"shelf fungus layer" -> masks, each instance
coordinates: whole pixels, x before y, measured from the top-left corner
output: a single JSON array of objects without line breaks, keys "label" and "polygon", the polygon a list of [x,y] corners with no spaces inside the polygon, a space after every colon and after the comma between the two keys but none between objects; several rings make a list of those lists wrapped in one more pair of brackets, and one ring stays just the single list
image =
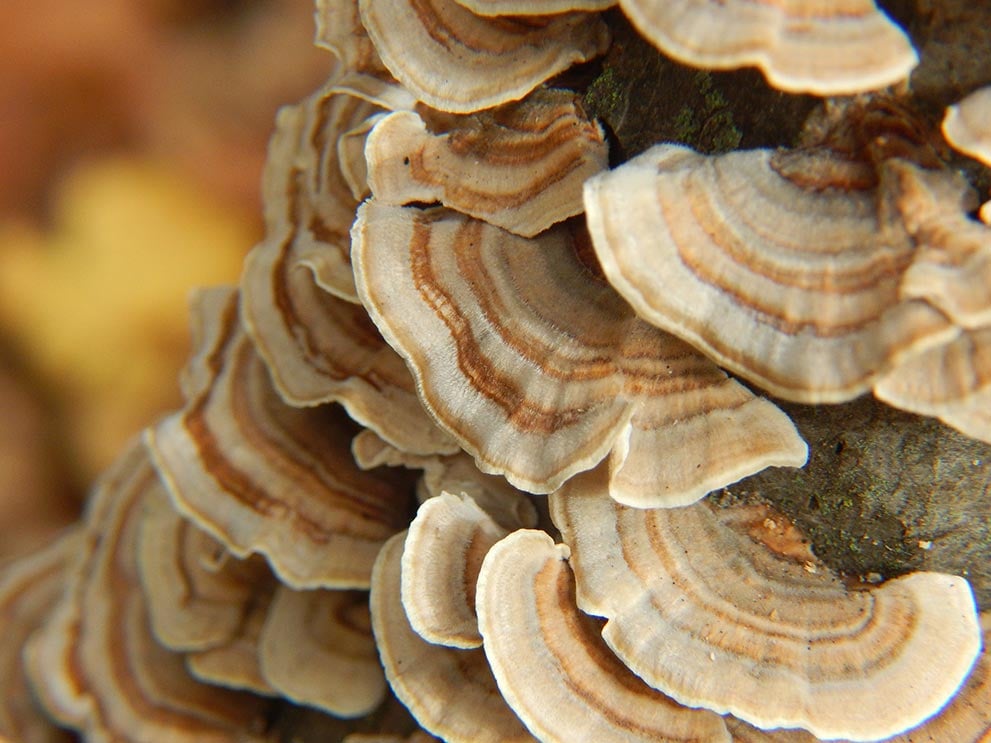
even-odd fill
[{"label": "shelf fungus layer", "polygon": [[568,548],[554,543],[545,532],[519,529],[496,544],[486,555],[477,584],[477,608],[485,651],[504,698],[539,740],[599,743],[632,741],[674,743],[729,743],[730,738],[722,719],[711,711],[685,708],[644,683],[612,653],[601,637],[599,621],[581,613],[576,606],[574,579],[567,563]]},{"label": "shelf fungus layer", "polygon": [[217,647],[227,642],[236,634],[257,595],[271,592],[274,579],[265,561],[257,555],[241,561],[229,553],[225,545],[181,516],[175,509],[163,488],[146,496],[137,553],[138,569],[153,629],[159,642],[173,650],[194,651]]},{"label": "shelf fungus layer", "polygon": [[259,249],[286,251],[291,245],[295,254],[313,259],[311,270],[318,271],[328,291],[348,301],[356,301],[350,267],[348,229],[358,204],[341,172],[336,147],[341,134],[383,110],[360,98],[322,90],[296,104],[283,107],[277,114],[275,130],[269,144],[262,185],[263,189],[266,236]]},{"label": "shelf fungus layer", "polygon": [[991,325],[991,228],[967,215],[977,204],[973,190],[960,174],[944,171],[924,171],[903,162],[894,162],[888,166],[892,180],[897,180],[896,203],[906,229],[917,246],[911,264],[901,280],[900,294],[903,299],[921,299],[946,314],[957,327],[971,329]]},{"label": "shelf fungus layer", "polygon": [[145,434],[156,464],[179,511],[224,543],[237,556],[262,552],[282,581],[296,588],[367,588],[374,558],[383,541],[406,523],[412,487],[399,471],[364,472],[355,465],[350,453],[350,440],[358,430],[337,406],[302,409],[287,406],[274,391],[266,368],[238,323],[237,293],[217,289],[202,295],[197,308],[203,315],[203,344],[189,365],[194,368],[186,377],[203,381],[181,412],[169,416]]},{"label": "shelf fungus layer", "polygon": [[401,592],[403,604],[410,624],[419,635],[429,642],[460,648],[478,648],[482,643],[475,611],[475,587],[479,569],[488,550],[508,533],[489,516],[471,497],[442,492],[439,496],[428,498],[420,507],[416,517],[410,525],[403,552]]},{"label": "shelf fungus layer", "polygon": [[579,604],[584,611],[607,618],[602,635],[614,652],[643,680],[682,703],[731,714],[762,728],[789,727],[805,729],[822,738],[873,741],[901,733],[936,713],[959,690],[981,649],[981,638],[973,595],[964,578],[936,573],[913,573],[878,585],[850,588],[818,565],[782,555],[721,521],[719,513],[704,503],[681,509],[636,510],[621,506],[607,497],[604,473],[597,471],[576,478],[551,498],[552,516],[571,552]]},{"label": "shelf fungus layer", "polygon": [[362,306],[335,297],[316,284],[312,265],[294,241],[265,242],[257,246],[247,258],[241,282],[243,301],[242,316],[260,354],[265,359],[275,385],[283,399],[292,406],[311,406],[328,402],[340,402],[352,417],[398,448],[414,454],[454,453],[459,447],[449,435],[437,427],[417,397],[414,380],[401,358],[381,337]]},{"label": "shelf fungus layer", "polygon": [[919,414],[936,417],[970,437],[991,443],[991,325],[977,329],[963,331],[951,341],[912,357],[876,383],[874,393],[877,398],[895,407]]},{"label": "shelf fungus layer", "polygon": [[0,567],[0,634],[5,639],[0,648],[0,740],[23,741],[27,743],[69,743],[75,738],[46,717],[32,692],[22,660],[22,651],[30,635],[43,624],[65,590],[68,575],[73,569],[74,562],[84,546],[80,528],[73,528],[40,550],[14,560],[5,561]]},{"label": "shelf fungus layer", "polygon": [[80,560],[74,564],[67,590],[42,629],[31,638],[25,652],[33,685],[44,705],[57,720],[80,731],[88,740],[124,740],[136,743],[159,743],[163,741],[209,743],[258,742],[270,739],[264,732],[268,703],[259,697],[204,684],[189,674],[181,654],[171,652],[157,642],[151,630],[137,568],[137,544],[145,494],[163,487],[140,444],[131,446],[102,478],[90,503],[84,535],[86,543]]},{"label": "shelf fungus layer", "polygon": [[386,682],[376,651],[368,608],[368,594],[363,592],[318,590],[298,591],[280,585],[268,611],[259,641],[259,656],[261,671],[266,680],[287,699],[321,709],[339,717],[359,717],[373,711],[385,698]]},{"label": "shelf fungus layer", "polygon": [[401,599],[401,562],[406,533],[393,536],[381,550],[373,574],[370,602],[373,628],[381,661],[393,692],[425,729],[450,743],[521,743],[535,740],[505,702],[499,691],[484,653],[481,649],[458,649],[430,643],[420,637],[410,626]]},{"label": "shelf fungus layer", "polygon": [[944,314],[922,300],[903,300],[899,292],[901,279],[913,260],[916,247],[896,207],[900,180],[882,166],[880,177],[825,151],[740,151],[710,158],[678,145],[659,145],[613,171],[592,178],[585,186],[586,213],[593,242],[607,278],[644,318],[686,340],[722,365],[778,396],[804,403],[841,402],[869,390],[874,380],[906,357],[953,337],[954,331]]},{"label": "shelf fungus layer", "polygon": [[991,167],[991,86],[987,86],[972,93],[956,104],[947,109],[942,126],[943,133],[947,141],[957,150]]},{"label": "shelf fungus layer", "polygon": [[561,225],[529,240],[444,209],[425,210],[381,205],[373,200],[362,206],[353,232],[356,281],[363,302],[388,342],[404,356],[414,373],[421,399],[441,425],[454,435],[483,471],[504,475],[511,483],[529,492],[550,492],[574,474],[610,457],[610,494],[622,502],[640,506],[679,506],[770,465],[802,465],[807,449],[787,417],[767,400],[757,398],[684,343],[641,320],[588,263],[587,238],[576,225]]},{"label": "shelf fungus layer", "polygon": [[609,40],[607,27],[595,13],[568,13],[546,16],[488,18],[476,15],[452,0],[360,0],[361,19],[386,67],[417,99],[438,110],[456,113],[470,113],[522,98],[537,86],[576,63],[586,61],[605,51]]},{"label": "shelf fungus layer", "polygon": [[619,0],[620,7],[646,39],[681,63],[711,69],[729,69],[752,65],[761,69],[772,86],[781,90],[831,96],[851,94],[882,88],[907,78],[919,60],[906,34],[879,9],[873,0],[826,0],[812,4],[798,0]]},{"label": "shelf fungus layer", "polygon": [[259,660],[259,644],[262,631],[275,588],[269,585],[266,590],[258,592],[249,606],[242,621],[231,636],[223,644],[186,654],[186,664],[192,674],[206,683],[236,689],[242,689],[263,695],[277,697],[280,693],[263,675]]},{"label": "shelf fungus layer", "polygon": [[[985,612],[980,617],[985,649],[965,683],[950,702],[935,716],[910,731],[885,739],[883,743],[985,743],[991,735],[991,663],[988,659],[987,652],[991,619]],[[804,731],[791,729],[764,731],[734,718],[726,718],[726,722],[735,743],[818,743],[819,739]]]},{"label": "shelf fungus layer", "polygon": [[356,302],[350,265],[349,229],[357,206],[367,189],[367,183],[354,183],[355,175],[348,176],[356,166],[351,155],[354,137],[359,137],[358,155],[373,117],[397,106],[414,104],[412,98],[406,98],[385,84],[363,84],[361,79],[353,80],[342,74],[334,74],[325,86],[299,103],[281,108],[276,119],[276,128],[270,140],[262,184],[266,233],[262,246],[283,253],[290,251],[309,267],[321,287],[347,301]]},{"label": "shelf fungus layer", "polygon": [[436,133],[416,112],[402,111],[389,114],[376,123],[367,139],[368,183],[377,201],[389,204],[438,203],[526,237],[536,235],[554,224],[583,211],[582,184],[588,178],[607,167],[607,148],[601,128],[582,112],[575,94],[565,90],[537,90],[522,101],[470,116],[456,118]]}]

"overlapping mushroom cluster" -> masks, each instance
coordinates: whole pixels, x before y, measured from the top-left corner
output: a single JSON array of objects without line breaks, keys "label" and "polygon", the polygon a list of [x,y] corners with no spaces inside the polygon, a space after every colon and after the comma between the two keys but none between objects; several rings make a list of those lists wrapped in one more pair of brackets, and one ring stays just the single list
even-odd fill
[{"label": "overlapping mushroom cluster", "polygon": [[[707,155],[664,143],[610,172],[604,131],[553,77],[607,49],[606,2],[473,0],[317,0],[318,41],[338,62],[324,88],[279,114],[264,181],[266,236],[248,258],[239,286],[198,293],[192,310],[196,351],[182,378],[185,407],[149,428],[96,487],[84,524],[39,555],[11,564],[0,578],[1,625],[25,647],[22,657],[0,652],[7,701],[0,708],[0,733],[32,740],[59,739],[39,709],[93,741],[270,741],[272,707],[281,698],[353,719],[371,713],[391,690],[427,733],[452,741],[644,741],[975,740],[991,728],[981,622],[965,579],[919,572],[874,585],[845,582],[820,564],[787,520],[762,505],[716,507],[703,496],[769,466],[802,466],[808,450],[786,414],[722,371],[722,366],[772,393],[801,402],[836,402],[867,391],[991,441],[991,232],[968,216],[971,188],[871,102],[852,104],[860,128],[829,127],[800,149]],[[868,0],[818,3],[685,0],[630,2],[619,6],[658,47],[685,62],[713,67],[756,64],[775,85],[825,94],[873,89],[907,76],[916,58],[904,35]],[[953,142],[983,142],[965,126],[971,118],[963,107],[945,125]]]}]

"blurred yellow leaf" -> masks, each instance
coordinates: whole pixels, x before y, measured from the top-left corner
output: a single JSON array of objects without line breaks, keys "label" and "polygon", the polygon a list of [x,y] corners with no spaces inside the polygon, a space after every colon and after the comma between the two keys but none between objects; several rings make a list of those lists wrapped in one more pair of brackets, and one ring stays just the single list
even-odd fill
[{"label": "blurred yellow leaf", "polygon": [[114,159],[78,169],[66,179],[59,192],[53,231],[44,234],[23,225],[0,225],[0,333],[14,338],[66,408],[68,428],[79,432],[78,448],[86,474],[93,474],[106,465],[124,440],[163,410],[179,404],[176,376],[188,352],[186,295],[193,286],[236,282],[245,252],[258,237],[256,225],[245,215],[234,213],[168,168],[148,162]]}]

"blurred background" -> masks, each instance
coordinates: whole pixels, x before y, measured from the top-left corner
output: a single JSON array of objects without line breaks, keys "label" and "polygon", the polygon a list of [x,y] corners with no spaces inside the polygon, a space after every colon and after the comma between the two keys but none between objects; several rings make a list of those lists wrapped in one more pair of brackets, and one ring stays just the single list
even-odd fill
[{"label": "blurred background", "polygon": [[317,87],[330,70],[329,54],[313,48],[312,0],[4,0],[0,5],[0,559],[31,549],[77,516],[88,486],[129,437],[180,402],[176,376],[189,351],[186,299],[191,286],[236,282],[243,256],[261,236],[260,180],[267,142],[278,106],[300,99]]}]

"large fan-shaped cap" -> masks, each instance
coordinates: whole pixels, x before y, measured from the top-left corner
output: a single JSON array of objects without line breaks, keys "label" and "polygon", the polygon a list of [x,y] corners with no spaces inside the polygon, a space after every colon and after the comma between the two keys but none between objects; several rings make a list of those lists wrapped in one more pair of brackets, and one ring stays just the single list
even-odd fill
[{"label": "large fan-shaped cap", "polygon": [[451,743],[509,743],[535,740],[501,697],[483,651],[479,649],[463,650],[428,643],[414,632],[407,619],[401,600],[401,562],[405,532],[390,539],[382,549],[374,568],[370,601],[374,634],[386,676],[395,694],[425,729]]},{"label": "large fan-shaped cap", "polygon": [[638,319],[627,304],[581,260],[582,235],[565,224],[529,240],[449,211],[383,206],[372,200],[362,206],[353,234],[356,282],[366,307],[387,340],[403,355],[414,372],[422,400],[442,426],[451,431],[484,471],[503,474],[514,485],[530,492],[549,492],[573,475],[610,456],[612,496],[635,505],[677,505],[696,500],[716,488],[770,465],[802,465],[807,449],[784,414],[767,401],[755,397],[682,342]]},{"label": "large fan-shaped cap", "polygon": [[740,151],[709,158],[677,145],[659,145],[613,171],[592,178],[585,186],[587,217],[594,245],[608,279],[644,318],[690,342],[719,363],[780,397],[802,402],[838,402],[868,391],[875,378],[908,356],[953,334],[944,315],[922,301],[900,301],[900,279],[914,257],[914,244],[892,204],[899,181],[884,174],[877,186],[857,180],[849,164],[825,152],[774,153],[766,150]]},{"label": "large fan-shaped cap", "polygon": [[575,602],[574,580],[567,563],[568,550],[541,531],[518,530],[496,544],[486,555],[478,580],[477,599],[479,624],[484,640],[484,648],[502,693],[508,703],[540,740],[604,742],[646,741],[728,743],[730,738],[722,719],[712,712],[685,708],[643,683],[611,652],[602,639],[598,622],[580,613]]},{"label": "large fan-shaped cap", "polygon": [[208,332],[193,364],[206,364],[209,373],[195,372],[189,376],[209,380],[209,386],[196,392],[183,412],[171,415],[147,433],[157,466],[179,511],[222,541],[237,556],[261,551],[283,581],[295,587],[367,587],[376,553],[386,538],[405,523],[411,490],[399,471],[365,472],[356,467],[350,455],[350,441],[357,430],[340,410],[332,406],[299,410],[285,405],[272,388],[267,370],[239,326],[236,293],[217,289],[204,295],[202,310],[209,315]]},{"label": "large fan-shaped cap", "polygon": [[750,65],[758,65],[773,86],[787,91],[832,95],[850,94],[881,88],[906,79],[919,60],[906,34],[869,0],[823,0],[812,4],[804,0],[619,0],[620,7],[647,40],[682,63],[706,68],[727,69]]},{"label": "large fan-shaped cap", "polygon": [[28,646],[28,660],[34,686],[51,714],[80,731],[90,740],[124,740],[139,743],[175,742],[226,743],[267,740],[263,733],[267,704],[258,697],[202,684],[189,675],[181,655],[169,651],[155,641],[148,620],[136,566],[136,554],[144,494],[162,487],[142,446],[133,444],[103,478],[90,504],[86,527],[87,555],[75,565],[70,586],[42,631],[34,636]]},{"label": "large fan-shaped cap", "polygon": [[582,182],[607,166],[607,148],[601,128],[582,112],[573,93],[561,90],[538,90],[520,102],[450,122],[440,131],[432,132],[416,112],[398,111],[379,120],[367,139],[368,183],[377,201],[390,204],[426,203],[437,202],[523,236],[533,236],[555,223],[582,212]]},{"label": "large fan-shaped cap", "polygon": [[608,33],[604,24],[595,14],[577,13],[521,18],[487,18],[475,15],[452,0],[360,0],[361,19],[386,67],[417,99],[438,110],[460,113],[477,111],[522,98],[541,83],[578,62],[583,62],[603,52],[608,44]]},{"label": "large fan-shaped cap", "polygon": [[369,713],[381,703],[386,694],[386,683],[376,652],[368,609],[368,595],[360,592],[315,590],[298,592],[282,585],[278,590],[266,618],[259,645],[261,668],[265,679],[281,693],[296,702],[320,708],[340,717],[358,717]]},{"label": "large fan-shaped cap", "polygon": [[633,510],[607,498],[604,472],[584,474],[552,496],[552,515],[572,553],[580,607],[608,619],[602,635],[619,657],[645,681],[685,704],[728,712],[760,727],[802,727],[821,737],[862,741],[882,739],[911,728],[939,710],[958,691],[980,651],[981,639],[972,592],[963,578],[935,573],[917,573],[853,591],[824,570],[783,556],[721,522],[716,512],[704,503],[682,509]]}]

